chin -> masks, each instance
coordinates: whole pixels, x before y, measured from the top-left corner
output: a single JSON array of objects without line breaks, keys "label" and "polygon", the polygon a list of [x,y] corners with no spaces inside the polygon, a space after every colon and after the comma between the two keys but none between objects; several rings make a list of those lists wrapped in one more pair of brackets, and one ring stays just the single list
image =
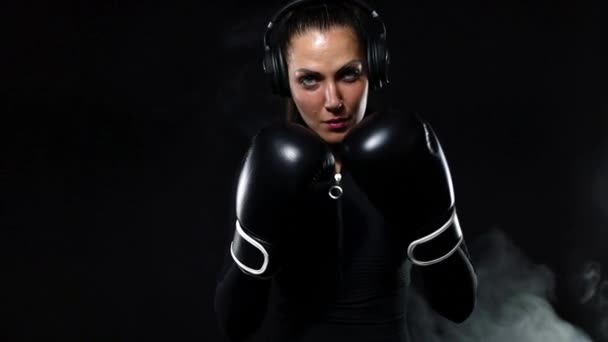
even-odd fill
[{"label": "chin", "polygon": [[322,135],[323,140],[328,143],[331,144],[336,144],[342,142],[348,131],[344,131],[346,132],[326,132],[326,133]]}]

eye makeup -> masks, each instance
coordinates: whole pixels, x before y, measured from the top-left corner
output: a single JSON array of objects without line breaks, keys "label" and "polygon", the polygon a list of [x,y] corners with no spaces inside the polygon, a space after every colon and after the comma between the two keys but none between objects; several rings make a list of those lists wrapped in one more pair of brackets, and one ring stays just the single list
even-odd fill
[{"label": "eye makeup", "polygon": [[[352,83],[360,79],[363,72],[362,67],[362,63],[358,60],[354,60],[347,63],[343,66],[335,73],[336,79],[344,81],[348,83]],[[325,77],[319,72],[304,68],[301,68],[295,71],[298,74],[296,80],[304,89],[313,89],[317,86],[319,82],[323,81]]]}]

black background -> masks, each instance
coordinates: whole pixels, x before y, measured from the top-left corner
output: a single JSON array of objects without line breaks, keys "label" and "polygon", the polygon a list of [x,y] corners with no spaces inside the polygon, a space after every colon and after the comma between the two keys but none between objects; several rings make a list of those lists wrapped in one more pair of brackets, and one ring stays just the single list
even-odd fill
[{"label": "black background", "polygon": [[[227,0],[216,3],[199,1],[163,2],[12,3],[3,7],[2,93],[7,96],[0,121],[2,137],[2,236],[0,240],[3,291],[0,306],[7,317],[0,330],[6,341],[45,340],[132,341],[136,340],[221,341],[211,307],[215,280],[232,228],[233,178],[251,136],[270,120],[281,119],[282,100],[272,96],[262,74],[261,63],[263,27],[281,1],[253,2]],[[392,56],[390,87],[378,95],[397,108],[418,111],[434,125],[450,162],[461,219],[469,241],[493,227],[503,229],[534,262],[548,264],[556,273],[558,284],[555,306],[561,316],[593,333],[595,316],[576,303],[576,291],[571,284],[587,259],[607,266],[608,190],[608,124],[605,64],[600,56],[605,46],[600,26],[606,17],[600,2],[500,0],[491,2],[451,1],[374,2],[387,25]]]}]

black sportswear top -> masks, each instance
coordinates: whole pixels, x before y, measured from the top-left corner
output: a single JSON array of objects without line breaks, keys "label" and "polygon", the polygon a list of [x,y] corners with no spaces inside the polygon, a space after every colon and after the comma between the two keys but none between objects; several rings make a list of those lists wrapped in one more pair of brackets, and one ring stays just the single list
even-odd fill
[{"label": "black sportswear top", "polygon": [[343,169],[341,183],[344,193],[338,200],[331,199],[326,192],[331,183],[320,184],[318,190],[303,200],[301,212],[291,234],[289,261],[279,273],[271,280],[256,279],[240,271],[229,256],[217,284],[215,306],[219,324],[230,340],[235,341],[360,342],[409,342],[406,320],[406,303],[410,277],[411,264],[406,256],[407,244],[402,232],[404,228],[395,227],[386,222],[356,185],[347,170]]}]

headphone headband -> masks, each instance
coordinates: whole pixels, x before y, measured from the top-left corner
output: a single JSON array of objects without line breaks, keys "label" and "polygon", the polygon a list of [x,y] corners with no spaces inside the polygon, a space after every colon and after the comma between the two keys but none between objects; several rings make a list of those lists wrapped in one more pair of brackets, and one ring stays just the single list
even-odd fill
[{"label": "headphone headband", "polygon": [[[271,32],[276,23],[289,11],[301,6],[311,4],[316,2],[319,3],[327,2],[327,0],[297,0],[287,4],[275,13],[267,25],[267,28],[263,38],[264,48],[266,51],[270,48],[268,44]],[[386,28],[384,23],[375,9],[374,9],[366,3],[362,1],[358,0],[347,0],[343,2],[351,3],[356,5],[365,11],[369,13],[371,17],[379,22],[382,28],[382,33],[379,35],[384,39],[386,39]]]}]

